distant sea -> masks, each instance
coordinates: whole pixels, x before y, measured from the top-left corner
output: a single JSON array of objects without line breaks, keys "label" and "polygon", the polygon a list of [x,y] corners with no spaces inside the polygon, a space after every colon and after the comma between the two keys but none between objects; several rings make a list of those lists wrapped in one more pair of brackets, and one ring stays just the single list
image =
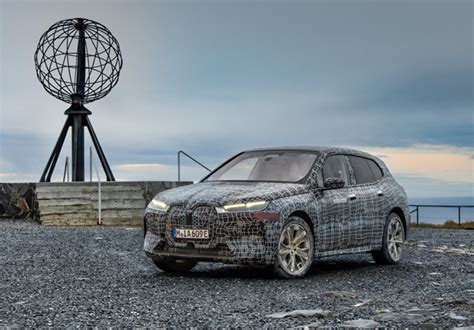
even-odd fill
[{"label": "distant sea", "polygon": [[[420,208],[419,219],[420,223],[424,223],[441,224],[448,220],[458,221],[458,208]],[[409,198],[409,203],[412,204],[435,205],[474,205],[474,196],[469,197],[441,197],[419,198]],[[461,208],[461,222],[474,221],[474,207],[469,208]],[[416,223],[416,211],[412,215],[412,223]]]}]

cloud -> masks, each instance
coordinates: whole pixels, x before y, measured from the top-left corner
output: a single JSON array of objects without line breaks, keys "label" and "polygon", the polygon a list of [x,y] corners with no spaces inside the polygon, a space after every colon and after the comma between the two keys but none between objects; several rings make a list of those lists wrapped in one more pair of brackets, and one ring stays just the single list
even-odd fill
[{"label": "cloud", "polygon": [[143,164],[138,163],[136,164],[124,164],[116,165],[118,168],[123,169],[152,169],[156,168],[158,169],[166,167],[164,166],[166,165],[154,163],[156,164],[151,163],[147,163]]},{"label": "cloud", "polygon": [[[445,145],[417,145],[405,148],[377,147],[353,147],[379,156],[382,155],[384,161],[397,179],[406,189],[411,197],[423,197],[428,195],[435,197],[460,196],[474,196],[474,162],[472,155],[474,148],[462,147],[456,147]],[[162,178],[168,180],[175,180],[177,175],[177,166],[171,165],[149,163],[115,165],[114,170],[120,178],[134,180],[141,179]],[[197,181],[203,177],[207,172],[192,163],[182,167],[182,173],[186,180]],[[224,158],[216,161],[223,162]]]},{"label": "cloud", "polygon": [[[343,1],[331,2],[185,2],[119,1],[111,7],[109,1],[66,2],[54,0],[35,2],[1,1],[0,73],[0,173],[17,173],[16,180],[38,180],[64,123],[66,105],[47,94],[36,79],[33,63],[33,54],[41,33],[55,22],[71,15],[89,17],[106,25],[119,40],[124,58],[124,64],[119,83],[106,98],[88,105],[93,114],[90,118],[116,177],[123,179],[176,178],[176,151],[185,150],[211,168],[243,149],[279,145],[356,145],[374,149],[399,173],[415,180],[433,180],[425,194],[432,194],[434,185],[443,190],[442,182],[457,182],[464,191],[469,163],[458,149],[473,147],[473,35],[472,2],[466,1],[425,3],[421,1],[384,3]],[[54,174],[61,181],[64,158],[71,154],[68,136]],[[191,166],[183,169],[183,175],[195,179],[205,174]],[[441,169],[451,164],[453,171]]]},{"label": "cloud", "polygon": [[[176,181],[178,178],[177,166],[172,166],[160,164],[140,164],[119,164],[112,167],[116,180],[123,181],[137,181],[141,180],[150,181]],[[208,172],[200,167],[192,165],[183,165],[181,168],[181,181],[191,181],[196,182],[203,178]]]},{"label": "cloud", "polygon": [[382,154],[386,156],[383,159],[393,174],[406,189],[410,195],[419,197],[430,196],[446,197],[449,196],[474,196],[474,160],[472,156],[474,148],[470,147],[456,147],[444,145],[417,145],[406,148],[384,148],[360,147],[358,148],[374,154]]},{"label": "cloud", "polygon": [[0,176],[1,178],[10,177],[15,177],[18,175],[15,173],[1,173],[0,171]]}]

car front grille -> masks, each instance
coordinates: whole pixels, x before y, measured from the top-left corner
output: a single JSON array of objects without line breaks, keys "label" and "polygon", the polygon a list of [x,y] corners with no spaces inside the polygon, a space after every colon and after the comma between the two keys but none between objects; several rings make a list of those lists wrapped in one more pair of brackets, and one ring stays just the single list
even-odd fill
[{"label": "car front grille", "polygon": [[217,217],[217,213],[214,207],[207,206],[198,206],[192,209],[188,209],[182,206],[175,206],[170,209],[167,216],[167,224],[177,227],[191,228],[208,229],[210,225]]},{"label": "car front grille", "polygon": [[[172,206],[168,212],[166,219],[166,226],[165,235],[169,244],[172,246],[178,246],[185,242],[192,242],[196,245],[202,246],[204,245],[209,246],[209,244],[213,239],[214,226],[216,225],[217,215],[215,208],[207,205],[199,205],[189,209],[183,206]],[[173,238],[171,234],[173,228],[200,229],[205,229],[209,230],[209,240],[194,239],[183,239]]]}]

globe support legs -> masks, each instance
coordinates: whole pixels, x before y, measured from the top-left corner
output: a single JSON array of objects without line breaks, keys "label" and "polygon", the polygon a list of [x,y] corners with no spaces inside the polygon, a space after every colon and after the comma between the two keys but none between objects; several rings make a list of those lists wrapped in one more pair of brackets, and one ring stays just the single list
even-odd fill
[{"label": "globe support legs", "polygon": [[98,156],[105,173],[107,181],[115,181],[115,179],[97,137],[88,116],[91,112],[82,106],[78,107],[73,104],[65,113],[68,117],[62,129],[59,137],[54,148],[41,177],[40,182],[51,182],[51,177],[53,172],[66,137],[69,127],[71,127],[72,134],[72,181],[84,181],[84,127],[87,127]]}]

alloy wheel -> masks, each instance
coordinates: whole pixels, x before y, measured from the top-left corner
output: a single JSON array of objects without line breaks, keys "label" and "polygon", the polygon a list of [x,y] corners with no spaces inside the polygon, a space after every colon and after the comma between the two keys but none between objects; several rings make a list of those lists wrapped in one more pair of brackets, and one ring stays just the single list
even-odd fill
[{"label": "alloy wheel", "polygon": [[391,258],[395,261],[400,260],[402,251],[402,247],[404,238],[404,230],[400,218],[396,217],[393,217],[390,222],[388,226],[387,241],[387,247]]},{"label": "alloy wheel", "polygon": [[297,275],[305,271],[308,265],[312,263],[310,256],[311,242],[309,235],[311,235],[304,227],[299,224],[291,223],[283,231],[280,237],[278,250],[281,261],[281,265],[288,274]]}]

